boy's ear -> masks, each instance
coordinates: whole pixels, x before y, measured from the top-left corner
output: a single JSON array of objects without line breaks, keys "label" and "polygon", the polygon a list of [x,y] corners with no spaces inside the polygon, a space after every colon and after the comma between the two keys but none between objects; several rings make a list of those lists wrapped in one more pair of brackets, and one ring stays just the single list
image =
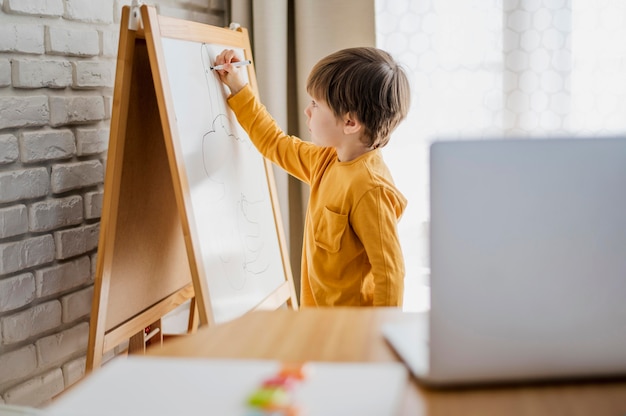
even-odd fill
[{"label": "boy's ear", "polygon": [[352,115],[348,113],[348,114],[345,115],[343,120],[344,126],[343,125],[344,134],[354,134],[360,132],[362,128],[362,126],[360,122],[357,118]]}]

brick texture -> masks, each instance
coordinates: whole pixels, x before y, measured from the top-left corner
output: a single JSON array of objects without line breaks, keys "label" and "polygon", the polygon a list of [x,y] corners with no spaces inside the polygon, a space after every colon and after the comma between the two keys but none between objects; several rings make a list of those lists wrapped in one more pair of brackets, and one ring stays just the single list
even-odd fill
[{"label": "brick texture", "polygon": [[54,126],[58,126],[70,124],[83,124],[103,120],[105,115],[104,108],[104,102],[102,96],[79,96],[75,97],[50,97],[50,125]]},{"label": "brick texture", "polygon": [[7,391],[4,396],[7,404],[16,405],[40,406],[48,402],[57,395],[62,392],[64,388],[62,369],[55,369],[29,380]]},{"label": "brick texture", "polygon": [[0,57],[0,87],[5,87],[11,85],[11,64],[9,60],[7,59],[1,59]]},{"label": "brick texture", "polygon": [[82,57],[97,56],[100,51],[100,44],[99,35],[96,30],[84,29],[67,29],[47,26],[45,29],[45,52],[52,55],[78,56]]},{"label": "brick texture", "polygon": [[4,10],[10,13],[30,15],[39,17],[43,16],[48,17],[58,17],[62,16],[64,9],[63,4],[63,0],[4,0]]},{"label": "brick texture", "polygon": [[66,12],[64,16],[67,19],[85,22],[106,23],[113,23],[113,0],[100,0],[97,2],[87,2],[83,0],[66,0]]},{"label": "brick texture", "polygon": [[59,294],[80,286],[91,281],[91,274],[89,257],[85,256],[73,260],[37,270],[35,274],[36,280],[36,291],[37,297],[47,297],[52,295]]},{"label": "brick texture", "polygon": [[76,143],[73,133],[69,130],[42,130],[33,132],[25,132],[20,135],[20,147],[21,161],[25,163],[30,163],[58,159],[66,159],[71,157],[76,154]]},{"label": "brick texture", "polygon": [[60,193],[75,189],[86,187],[102,183],[104,179],[104,169],[102,163],[97,160],[89,160],[91,161],[62,164],[57,164],[52,167],[51,176],[51,185],[53,193]]},{"label": "brick texture", "polygon": [[33,307],[26,310],[0,319],[2,326],[2,344],[7,345],[19,342],[57,327],[61,324],[62,310],[61,303],[57,300],[53,300]]},{"label": "brick texture", "polygon": [[99,224],[95,224],[82,227],[56,232],[54,234],[56,249],[56,253],[57,259],[65,259],[89,252],[97,247],[99,235]]},{"label": "brick texture", "polygon": [[10,352],[8,352],[0,355],[0,367],[3,371],[0,372],[0,386],[5,385],[9,382],[21,379],[33,373],[37,366],[37,362],[36,349],[34,345],[28,345],[24,347]]},{"label": "brick texture", "polygon": [[84,354],[86,350],[88,338],[89,326],[87,323],[81,323],[73,327],[57,334],[48,336],[40,339],[36,342],[39,366],[47,366],[51,364],[60,364],[73,356],[80,354]]},{"label": "brick texture", "polygon": [[5,274],[48,263],[54,260],[54,243],[52,235],[44,235],[42,236],[34,237],[19,241],[13,241],[0,244],[0,274]]},{"label": "brick texture", "polygon": [[0,129],[22,127],[26,127],[43,126],[49,123],[50,115],[48,100],[48,96],[28,96],[24,97],[0,97]]},{"label": "brick texture", "polygon": [[102,209],[103,197],[104,195],[102,191],[95,192],[89,192],[85,194],[84,198],[84,202],[85,212],[84,214],[86,219],[91,219],[100,218]]},{"label": "brick texture", "polygon": [[72,63],[73,71],[73,87],[77,89],[91,89],[101,87],[112,87],[114,80],[114,73],[115,69],[113,63],[107,62],[81,61]]},{"label": "brick texture", "polygon": [[28,219],[26,207],[25,205],[20,204],[4,208],[0,208],[0,239],[14,236],[26,233],[28,230]]},{"label": "brick texture", "polygon": [[17,138],[11,134],[0,134],[0,164],[7,164],[16,161],[19,155]]},{"label": "brick texture", "polygon": [[0,293],[11,293],[11,296],[4,296],[0,297],[0,313],[6,312],[26,306],[36,298],[36,292],[35,279],[33,273],[25,273],[0,280]]},{"label": "brick texture", "polygon": [[29,206],[29,230],[33,232],[41,232],[53,230],[64,226],[80,224],[83,220],[83,202],[81,196],[75,195],[64,198],[50,199],[35,203]]},{"label": "brick texture", "polygon": [[101,154],[106,151],[110,133],[109,129],[94,129],[80,128],[76,130],[76,138],[77,154],[81,156]]},{"label": "brick texture", "polygon": [[11,72],[12,70],[12,85],[16,88],[63,88],[72,85],[72,68],[70,62],[58,60],[46,60],[46,61],[27,59],[17,59],[12,61]]},{"label": "brick texture", "polygon": [[101,52],[102,56],[107,57],[114,57],[117,55],[119,39],[119,32],[115,31],[102,31],[100,36],[101,40]]},{"label": "brick texture", "polygon": [[44,53],[44,27],[38,24],[9,24],[4,22],[0,27],[0,52],[18,52],[28,54],[40,54]]},{"label": "brick texture", "polygon": [[37,198],[46,195],[50,189],[50,180],[47,168],[36,168],[11,171],[0,171],[0,203],[4,203],[11,202],[23,199]]},{"label": "brick texture", "polygon": [[72,385],[84,377],[85,373],[86,365],[86,357],[82,357],[71,361],[67,363],[62,366],[64,381],[66,388]]},{"label": "brick texture", "polygon": [[93,287],[89,287],[87,288],[70,294],[61,298],[62,312],[62,323],[70,323],[86,316],[90,314],[93,295]]}]

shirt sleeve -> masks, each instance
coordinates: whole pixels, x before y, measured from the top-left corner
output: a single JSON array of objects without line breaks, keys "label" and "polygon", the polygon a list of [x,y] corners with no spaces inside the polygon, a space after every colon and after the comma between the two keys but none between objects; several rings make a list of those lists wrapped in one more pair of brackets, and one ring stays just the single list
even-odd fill
[{"label": "shirt sleeve", "polygon": [[359,201],[352,214],[351,224],[355,232],[361,240],[371,265],[371,270],[375,286],[373,306],[401,306],[404,289],[405,268],[403,255],[397,230],[397,221],[402,210],[397,197],[393,190],[381,186],[368,191]]},{"label": "shirt sleeve", "polygon": [[296,137],[285,134],[263,105],[259,101],[248,84],[236,94],[229,97],[228,101],[229,105],[234,112],[240,124],[248,134],[252,142],[262,155],[276,164],[292,175],[306,183],[310,183],[314,164],[318,159],[317,154],[318,150],[316,146],[311,143],[303,141]]}]

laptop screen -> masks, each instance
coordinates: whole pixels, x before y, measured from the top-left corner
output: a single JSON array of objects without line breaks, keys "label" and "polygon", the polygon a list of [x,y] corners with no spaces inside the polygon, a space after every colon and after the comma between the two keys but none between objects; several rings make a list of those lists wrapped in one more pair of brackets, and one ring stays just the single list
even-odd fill
[{"label": "laptop screen", "polygon": [[626,138],[552,138],[548,139],[514,139],[434,142],[430,149],[431,225],[430,231],[431,281],[431,312],[430,335],[431,368],[436,368],[443,378],[470,379],[507,379],[626,373],[626,182]]}]

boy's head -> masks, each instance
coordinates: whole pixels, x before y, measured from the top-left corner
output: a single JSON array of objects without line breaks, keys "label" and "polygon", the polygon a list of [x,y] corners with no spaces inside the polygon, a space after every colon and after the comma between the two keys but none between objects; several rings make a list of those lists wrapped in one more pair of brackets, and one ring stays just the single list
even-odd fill
[{"label": "boy's head", "polygon": [[364,142],[369,147],[378,148],[387,144],[391,133],[406,116],[410,105],[410,89],[408,80],[404,71],[387,52],[373,47],[359,47],[340,50],[320,60],[313,68],[307,80],[307,93],[317,100],[323,100],[331,109],[338,119],[347,114],[357,119],[364,126]]}]

